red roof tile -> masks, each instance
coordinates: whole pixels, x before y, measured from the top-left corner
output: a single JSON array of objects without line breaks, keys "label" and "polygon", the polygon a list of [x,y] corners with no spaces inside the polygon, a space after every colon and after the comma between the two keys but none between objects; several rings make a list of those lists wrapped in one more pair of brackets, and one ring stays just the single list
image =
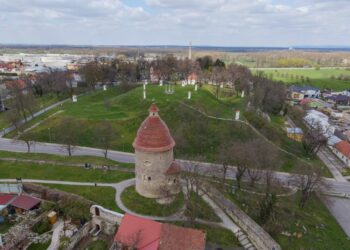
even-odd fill
[{"label": "red roof tile", "polygon": [[115,241],[122,244],[126,246],[136,246],[140,250],[158,250],[160,238],[161,227],[161,223],[150,220],[140,217],[128,214],[125,214],[117,233],[115,237]]},{"label": "red roof tile", "polygon": [[143,122],[138,130],[137,135],[133,143],[133,147],[138,150],[148,152],[161,152],[166,151],[171,149],[175,146],[175,142],[172,137],[168,128],[164,121],[159,117],[158,113],[158,109],[156,105],[152,104],[149,110],[150,114]]},{"label": "red roof tile", "polygon": [[154,103],[150,106],[149,111],[149,112],[153,112],[156,113],[160,110],[159,109],[155,103]]},{"label": "red roof tile", "polygon": [[169,168],[166,170],[165,174],[169,175],[176,174],[180,173],[181,171],[181,165],[178,163],[174,161],[173,161]]},{"label": "red roof tile", "polygon": [[342,140],[344,141],[341,141],[336,144],[335,143],[335,148],[345,156],[349,158],[350,158],[350,144],[346,141]]},{"label": "red roof tile", "polygon": [[15,195],[11,194],[0,194],[0,205],[3,205],[4,206],[9,204],[15,197]]},{"label": "red roof tile", "polygon": [[205,233],[199,230],[189,228],[185,228],[168,224],[162,224],[159,250],[203,250],[205,249],[206,235]]},{"label": "red roof tile", "polygon": [[10,204],[14,207],[19,208],[26,210],[29,210],[33,208],[38,205],[41,201],[38,199],[30,196],[24,195],[19,195],[21,196],[17,196]]},{"label": "red roof tile", "polygon": [[204,232],[194,229],[185,228],[167,224],[163,224],[147,219],[129,214],[125,214],[114,240],[124,246],[131,246],[135,247],[139,250],[204,250],[205,246],[206,236]]}]

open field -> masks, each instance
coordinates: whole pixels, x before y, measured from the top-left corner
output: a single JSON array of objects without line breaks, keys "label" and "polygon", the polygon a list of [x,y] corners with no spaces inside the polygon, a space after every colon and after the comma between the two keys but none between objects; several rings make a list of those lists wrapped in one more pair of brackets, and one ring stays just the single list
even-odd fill
[{"label": "open field", "polygon": [[73,186],[54,184],[39,184],[41,185],[71,193],[81,196],[96,203],[97,204],[102,206],[108,209],[118,212],[122,212],[122,210],[116,205],[115,198],[115,189],[111,187],[102,187],[96,186],[98,187],[84,186]]},{"label": "open field", "polygon": [[[274,211],[274,215],[272,219],[276,226],[271,226],[271,220],[268,224],[267,229],[275,240],[281,245],[282,249],[289,249],[293,250],[306,249],[349,249],[350,242],[343,231],[330,213],[317,196],[312,196],[311,200],[306,205],[303,210],[297,205],[301,194],[297,193],[287,197],[279,197]],[[250,216],[256,221],[259,214],[259,202],[264,197],[256,194],[241,192],[237,192],[235,195],[226,193],[226,196],[238,205]],[[286,234],[291,236],[282,235],[282,231]]]},{"label": "open field", "polygon": [[[335,90],[345,90],[350,88],[350,70],[342,69],[322,69],[317,70],[314,68],[309,68],[305,69],[301,68],[302,69],[268,69],[258,70],[265,72],[269,78],[270,76],[275,80],[282,81],[289,85],[293,84],[298,85],[309,85],[321,88],[321,89],[328,88]],[[341,80],[337,77],[343,77],[345,76],[349,77],[345,80]],[[304,81],[301,80],[301,77],[304,77]],[[310,81],[307,80],[309,77]]]}]

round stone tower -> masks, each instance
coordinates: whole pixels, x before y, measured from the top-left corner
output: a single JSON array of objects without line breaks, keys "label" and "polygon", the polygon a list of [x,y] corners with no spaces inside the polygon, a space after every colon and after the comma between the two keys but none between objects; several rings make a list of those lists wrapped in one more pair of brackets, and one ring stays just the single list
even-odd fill
[{"label": "round stone tower", "polygon": [[144,120],[139,129],[133,144],[135,151],[136,191],[141,195],[148,198],[165,198],[169,196],[180,192],[179,176],[181,169],[180,165],[174,161],[173,149],[175,145],[175,143],[166,124],[160,117],[158,113],[159,111],[158,107],[153,103],[149,109],[149,116]]}]

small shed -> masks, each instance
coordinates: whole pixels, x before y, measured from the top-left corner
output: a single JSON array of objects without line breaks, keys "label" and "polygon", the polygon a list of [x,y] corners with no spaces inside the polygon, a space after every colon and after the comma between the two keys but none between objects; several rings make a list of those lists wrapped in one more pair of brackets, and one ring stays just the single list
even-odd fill
[{"label": "small shed", "polygon": [[18,195],[20,196],[16,196],[16,198],[9,204],[15,209],[16,213],[20,213],[38,208],[41,202],[42,201],[34,197],[26,195]]}]

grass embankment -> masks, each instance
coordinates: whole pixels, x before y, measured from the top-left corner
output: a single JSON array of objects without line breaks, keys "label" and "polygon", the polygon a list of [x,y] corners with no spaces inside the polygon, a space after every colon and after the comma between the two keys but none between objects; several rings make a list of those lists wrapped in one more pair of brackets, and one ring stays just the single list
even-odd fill
[{"label": "grass embankment", "polygon": [[45,243],[33,243],[26,249],[29,250],[47,250],[51,243],[51,240]]},{"label": "grass embankment", "polygon": [[[60,101],[66,98],[65,96],[61,96],[57,97],[56,95],[47,95],[40,97],[36,98],[37,103],[34,108],[34,112],[36,112],[55,103]],[[0,112],[0,128],[1,130],[10,126],[12,125],[6,120],[6,112]],[[5,105],[10,105],[11,100],[12,99],[5,101]],[[27,116],[29,117],[30,115],[28,112]],[[11,109],[10,111],[7,112],[11,112]]]},{"label": "grass embankment", "polygon": [[[350,70],[342,69],[322,69],[316,70],[315,68],[305,69],[300,69],[268,69],[260,70],[266,73],[268,77],[272,76],[274,80],[282,81],[287,84],[304,85],[309,85],[321,88],[322,89],[326,88],[330,88],[336,90],[345,90],[350,88],[350,78],[346,80],[341,80],[337,77],[346,76],[350,76]],[[305,78],[304,82],[300,81],[302,76]],[[310,82],[306,81],[307,76],[310,80]]]},{"label": "grass embankment", "polygon": [[[227,118],[233,118],[233,110],[240,109],[244,110],[245,99],[235,96],[217,100],[211,92],[214,87],[206,86],[195,91],[193,86],[183,87],[177,86],[173,95],[164,94],[165,86],[148,85],[147,90],[148,100],[144,101],[142,97],[143,87],[138,87],[125,93],[118,88],[111,88],[106,91],[97,91],[80,97],[77,103],[68,102],[63,105],[61,113],[48,119],[31,131],[29,137],[33,140],[38,141],[63,143],[57,135],[63,132],[58,129],[59,122],[65,117],[71,117],[79,124],[78,139],[77,144],[83,146],[99,147],[97,137],[96,128],[104,119],[108,119],[111,123],[116,136],[111,143],[111,149],[133,152],[132,143],[140,124],[148,114],[148,108],[154,98],[159,107],[161,117],[168,125],[177,143],[176,149],[176,158],[194,158],[201,156],[207,161],[215,161],[218,149],[223,142],[247,141],[258,137],[254,131],[244,124],[207,118],[199,113],[181,104],[183,102],[210,115]],[[273,124],[276,120],[277,126],[271,125],[261,127],[255,126],[264,133],[271,132],[267,137],[283,148],[291,151],[297,155],[303,157],[301,145],[288,139],[283,129],[283,118],[273,117]],[[293,172],[297,160],[281,152],[282,161],[278,169]],[[188,91],[192,91],[192,99],[188,101],[187,96]]]},{"label": "grass embankment", "polygon": [[[178,142],[177,153],[177,157],[186,156],[206,155],[208,159],[213,158],[215,151],[223,140],[229,138],[236,140],[245,140],[254,136],[251,130],[231,122],[227,122],[217,121],[205,118],[196,112],[183,106],[180,102],[184,102],[196,108],[200,109],[210,115],[218,115],[224,117],[233,117],[232,104],[228,100],[224,102],[216,99],[209,91],[202,89],[195,92],[193,87],[184,87],[176,86],[174,95],[168,95],[164,94],[164,87],[148,85],[147,88],[147,94],[148,98],[145,102],[142,98],[143,87],[136,88],[124,93],[117,88],[111,88],[107,91],[99,91],[80,97],[77,103],[68,102],[64,104],[62,108],[63,112],[43,122],[43,124],[32,130],[30,134],[31,139],[37,141],[63,143],[59,139],[57,135],[63,132],[58,130],[58,123],[65,117],[71,117],[79,124],[78,139],[77,144],[84,146],[99,147],[97,141],[96,127],[105,119],[111,121],[116,136],[112,142],[112,149],[133,152],[132,143],[135,137],[137,130],[142,122],[148,114],[148,108],[154,98],[160,109],[160,114],[168,125],[174,137],[183,137],[183,143]],[[192,92],[192,99],[187,101],[187,94],[190,89]]]},{"label": "grass embankment", "polygon": [[184,201],[183,194],[181,193],[175,197],[175,199],[172,203],[168,204],[161,204],[157,203],[155,199],[146,198],[138,194],[135,189],[135,185],[130,187],[126,188],[123,192],[121,197],[123,202],[126,207],[135,212],[140,214],[154,216],[163,216],[161,217],[169,216],[177,212],[183,207]]},{"label": "grass embankment", "polygon": [[107,250],[108,248],[108,246],[106,242],[102,240],[97,240],[93,242],[88,245],[85,249],[90,250]]},{"label": "grass embankment", "polygon": [[[273,238],[281,245],[282,249],[300,250],[301,249],[349,249],[350,243],[346,235],[337,223],[333,217],[317,196],[313,196],[304,209],[299,208],[300,193],[295,194],[287,197],[279,197],[274,211],[274,223],[269,222],[267,229]],[[256,221],[258,221],[259,207],[259,202],[264,197],[262,196],[244,192],[238,192],[235,194],[226,194],[226,196],[237,204],[244,211]]]},{"label": "grass embankment", "polygon": [[206,234],[206,244],[209,250],[210,249],[217,249],[228,250],[237,248],[241,247],[240,243],[236,237],[232,232],[227,229],[219,227],[216,227],[212,225],[206,225],[198,223],[193,224],[189,225],[188,224],[187,222],[170,222],[168,223],[173,223],[179,226],[185,227],[194,228],[204,231]]},{"label": "grass embankment", "polygon": [[89,156],[62,156],[49,154],[35,153],[24,153],[4,151],[0,151],[0,158],[13,158],[21,160],[45,161],[57,162],[69,164],[81,164],[83,167],[85,163],[89,163],[89,164],[102,166],[103,165],[116,166],[129,168],[133,168],[134,164],[123,163],[114,161],[103,157]]},{"label": "grass embankment", "polygon": [[52,180],[61,181],[89,182],[100,183],[116,183],[126,179],[133,178],[134,174],[133,173],[117,171],[106,171],[91,169],[86,169],[78,167],[60,166],[49,164],[28,163],[20,162],[6,161],[0,160],[0,178],[5,179],[21,178],[26,179]]},{"label": "grass embankment", "polygon": [[99,205],[103,206],[105,208],[118,212],[124,212],[116,205],[115,198],[115,194],[116,192],[114,188],[110,187],[102,187],[96,186],[98,187],[84,186],[73,186],[54,184],[39,184],[45,186],[66,192],[75,194],[92,201]]}]

